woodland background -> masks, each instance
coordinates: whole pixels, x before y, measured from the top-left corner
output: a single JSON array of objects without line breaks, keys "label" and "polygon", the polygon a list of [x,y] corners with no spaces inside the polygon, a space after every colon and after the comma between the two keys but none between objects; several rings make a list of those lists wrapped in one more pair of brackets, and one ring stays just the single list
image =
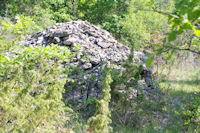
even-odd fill
[{"label": "woodland background", "polygon": [[[41,0],[0,0],[0,86],[0,132],[125,132],[123,133],[133,132],[200,132],[200,42],[199,38],[200,34],[200,0]],[[126,120],[121,111],[127,108],[119,102],[109,106],[112,87],[112,81],[116,84],[124,84],[126,79],[115,79],[110,69],[106,67],[104,78],[102,82],[106,91],[103,98],[103,103],[94,100],[86,101],[86,106],[89,104],[94,105],[94,108],[105,107],[88,120],[82,118],[81,112],[74,111],[68,106],[62,98],[62,94],[64,90],[65,80],[61,80],[59,76],[66,76],[68,71],[64,68],[60,68],[59,65],[62,61],[70,58],[70,52],[65,54],[68,49],[62,49],[55,45],[47,47],[25,48],[18,45],[18,42],[37,31],[41,31],[57,23],[62,23],[75,20],[85,20],[102,28],[110,32],[121,43],[137,51],[142,51],[151,58],[147,61],[147,65],[152,69],[156,86],[156,94],[162,94],[162,98],[148,101],[143,97],[138,97],[135,103],[127,103],[126,105],[132,108],[135,112],[131,120]],[[12,58],[1,54],[10,51],[20,51],[21,55]],[[35,97],[29,97],[43,87],[45,91]],[[126,68],[130,70],[135,78],[137,77],[135,70],[130,66]],[[51,58],[57,58],[56,63],[50,64]],[[112,112],[117,109],[119,112]],[[26,71],[22,70],[25,66]],[[122,121],[117,120],[122,118]],[[122,96],[121,101],[124,100]]]}]

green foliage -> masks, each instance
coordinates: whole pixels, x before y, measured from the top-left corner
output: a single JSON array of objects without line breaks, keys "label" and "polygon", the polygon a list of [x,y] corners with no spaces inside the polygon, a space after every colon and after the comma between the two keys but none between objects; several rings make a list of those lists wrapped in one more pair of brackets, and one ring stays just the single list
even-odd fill
[{"label": "green foliage", "polygon": [[61,62],[66,61],[70,58],[70,50],[53,45],[46,47],[26,48],[19,54],[12,57],[8,56],[0,55],[0,66],[1,64],[0,74],[0,132],[55,132],[59,130],[63,126],[63,122],[66,120],[64,103],[61,101],[62,97],[62,94],[64,90],[65,78],[67,75],[67,68],[63,68],[60,64]]},{"label": "green foliage", "polygon": [[[175,6],[175,10],[173,11],[173,15],[175,16],[169,16],[169,21],[171,24],[171,31],[168,35],[168,39],[169,43],[164,42],[167,48],[168,47],[173,48],[178,50],[183,49],[196,53],[200,53],[200,48],[199,41],[195,43],[193,43],[193,39],[194,40],[200,36],[199,24],[200,10],[199,4],[200,6],[200,2],[195,0],[185,1],[187,0],[177,0]],[[180,40],[180,37],[184,36],[186,34],[190,34],[190,36],[185,38],[190,41],[185,41],[185,42]],[[193,33],[190,32],[193,31]],[[181,39],[184,40],[186,39]]]},{"label": "green foliage", "polygon": [[[40,1],[32,1],[28,0],[23,2],[19,1],[15,2],[13,0],[4,3],[8,8],[10,13],[14,16],[18,14],[22,14],[29,15],[33,16],[36,23],[44,28],[57,22],[63,22],[70,21],[76,19],[82,19],[99,25],[110,32],[119,40],[125,44],[135,45],[138,48],[143,48],[144,46],[148,46],[152,34],[157,30],[162,32],[166,30],[166,20],[167,18],[161,15],[151,12],[147,12],[141,11],[136,8],[132,9],[127,6],[126,3],[130,3],[137,7],[142,8],[155,6],[156,8],[162,2],[156,2],[152,3],[148,0],[142,0],[144,1],[134,0],[117,1],[109,0],[80,0],[82,1],[74,0],[61,0],[57,1],[57,0],[52,1],[48,0]],[[20,7],[25,4],[24,8]],[[169,5],[168,1],[165,5]],[[168,10],[169,8],[164,7]]]},{"label": "green foliage", "polygon": [[124,19],[123,18],[122,16],[113,15],[113,16],[109,18],[106,22],[102,23],[102,26],[101,27],[106,30],[110,32],[114,35],[117,40],[121,41],[122,37],[123,37],[122,34],[124,33],[122,29],[123,27],[123,23],[120,22]]},{"label": "green foliage", "polygon": [[113,83],[111,84],[112,92],[112,108],[111,106],[112,115],[113,125],[123,125],[130,126],[130,125],[133,127],[135,123],[133,120],[133,115],[129,116],[130,115],[129,113],[136,110],[134,110],[136,99],[136,97],[132,97],[131,95],[133,95],[132,89],[134,89],[136,92],[138,88],[138,82],[141,78],[140,74],[142,69],[141,68],[138,62],[134,62],[133,64],[133,52],[127,61],[123,66],[125,69],[125,70],[119,73],[119,71],[112,71],[112,75]]},{"label": "green foliage", "polygon": [[[156,31],[161,33],[161,35],[165,33],[168,29],[167,25],[167,17],[161,14],[150,11],[147,10],[149,10],[153,7],[150,7],[155,5],[153,4],[150,6],[148,5],[149,1],[147,0],[140,1],[138,0],[132,0],[130,3],[131,6],[128,8],[128,12],[129,13],[125,14],[125,17],[121,22],[123,26],[122,31],[123,31],[122,38],[122,42],[131,46],[134,45],[136,49],[142,49],[146,47],[149,47],[152,36]],[[170,8],[170,6],[172,5],[168,4]]]},{"label": "green foliage", "polygon": [[14,24],[10,24],[3,21],[1,24],[2,24],[4,32],[8,31],[9,32],[12,34],[16,35],[14,36],[26,35],[34,32],[34,30],[36,27],[36,26],[32,18],[30,17],[20,16],[16,16],[16,23]]},{"label": "green foliage", "polygon": [[60,22],[73,21],[71,20],[75,17],[75,14],[73,14],[74,16],[72,16],[71,12],[75,12],[74,10],[70,10],[74,5],[76,1],[66,0],[62,0],[56,1],[58,0],[53,1],[49,0],[44,1],[41,5],[40,3],[41,8],[38,10],[35,11],[39,12],[42,10],[44,12],[41,14],[49,14],[50,18],[50,20],[54,20],[56,22]]},{"label": "green foliage", "polygon": [[34,10],[34,15],[31,15],[33,19],[37,25],[38,27],[39,25],[39,30],[43,30],[50,26],[54,25],[55,23],[56,25],[56,21],[52,18],[54,17],[53,14],[49,8],[45,8],[43,9],[40,5],[36,5],[34,8],[33,6]]},{"label": "green foliage", "polygon": [[[165,111],[172,115],[167,123],[168,125],[167,127],[173,132],[199,132],[199,126],[198,128],[199,123],[198,112],[198,108],[200,104],[199,98],[200,86],[199,87],[200,81],[199,83],[200,76],[199,78],[200,71],[198,63],[197,63],[199,59],[198,58],[191,62],[187,62],[187,60],[193,58],[194,54],[190,53],[178,55],[177,56],[177,52],[173,58],[175,58],[175,62],[173,64],[169,63],[165,65],[161,65],[160,64],[158,72],[159,70],[158,80],[162,79],[163,80],[159,83],[160,85],[160,89],[164,92],[166,100]],[[186,56],[190,56],[188,57],[186,59]],[[162,115],[163,117],[163,113],[162,111]]]},{"label": "green foliage", "polygon": [[[11,0],[9,1],[5,1],[1,4],[4,5],[4,8],[0,9],[0,12],[7,12],[6,17],[9,16],[11,17],[19,15],[32,16],[34,16],[38,21],[36,22],[40,23],[40,26],[44,26],[45,29],[47,24],[49,27],[49,24],[52,25],[52,23],[58,22],[62,22],[71,20],[73,18],[70,13],[71,13],[70,8],[70,3],[73,3],[73,1],[67,0],[45,0],[41,1],[37,0],[31,1],[33,0],[21,0],[17,1],[15,0]],[[45,18],[45,24],[40,21],[42,21],[44,22],[44,20],[40,20],[43,19]],[[5,14],[2,14],[2,16],[5,16]]]},{"label": "green foliage", "polygon": [[[164,32],[169,31],[167,36],[163,36],[162,42],[158,42],[161,44],[155,43],[153,42],[151,45],[153,53],[152,52],[152,57],[156,56],[155,55],[159,56],[163,53],[166,57],[165,59],[167,60],[172,59],[171,58],[175,52],[175,50],[181,50],[188,51],[199,54],[200,52],[199,41],[195,41],[195,43],[193,43],[196,38],[198,38],[200,34],[198,26],[199,26],[199,22],[200,10],[199,5],[200,5],[199,1],[193,0],[182,0],[174,1],[174,8],[172,11],[168,10],[164,10],[164,8],[160,11],[161,8],[158,8],[155,4],[157,0],[153,0],[149,2],[147,2],[149,6],[148,5],[149,9],[144,9],[140,4],[139,6],[140,10],[145,11],[153,11],[151,12],[162,14],[168,16],[168,23],[170,23],[171,24],[169,30],[163,31],[160,33],[166,33]],[[146,62],[153,62],[152,58],[151,58]],[[151,7],[150,3],[152,3]],[[193,33],[190,32],[193,31]],[[173,13],[168,13],[171,12]]]},{"label": "green foliage", "polygon": [[[187,131],[200,131],[200,126],[199,128],[200,122],[200,97],[198,96],[194,96],[190,98],[192,99],[191,100],[188,104],[188,101],[184,101],[184,104],[186,104],[185,108],[184,106],[182,111],[181,114],[182,118],[184,122],[183,124],[183,128]],[[197,95],[199,95],[198,93]]]},{"label": "green foliage", "polygon": [[[150,0],[142,0],[144,1],[136,0],[114,1],[110,0],[104,1],[106,0],[83,0],[79,2],[79,7],[78,9],[81,15],[80,18],[85,20],[85,19],[95,24],[100,24],[101,27],[107,30],[113,34],[116,38],[117,39],[125,44],[131,45],[135,45],[138,49],[140,48],[144,48],[144,46],[148,46],[149,43],[151,38],[151,34],[153,34],[156,30],[162,32],[166,31],[167,27],[167,17],[159,14],[157,13],[145,11],[137,10],[140,8],[151,7],[148,5],[149,1]],[[131,8],[125,4],[129,3],[137,7],[139,8],[137,8]],[[170,5],[168,2],[166,5]],[[158,4],[159,2],[155,3]]]},{"label": "green foliage", "polygon": [[[106,20],[108,19],[110,15],[113,11],[115,7],[115,4],[118,2],[111,0],[81,0],[80,3],[79,8],[83,13],[84,19],[86,19],[93,23],[100,24],[101,24]],[[99,8],[100,7],[102,8]]]},{"label": "green foliage", "polygon": [[[78,7],[79,15],[77,17],[90,22],[98,25],[112,33],[115,38],[121,41],[122,38],[124,33],[122,29],[123,25],[124,24],[120,22],[124,19],[126,12],[127,14],[127,7],[125,3],[125,2],[129,2],[130,0],[119,1],[119,0],[114,1],[112,0],[81,0]],[[102,8],[99,8],[100,7]]]},{"label": "green foliage", "polygon": [[1,34],[0,39],[0,52],[4,52],[5,50],[9,51],[12,47],[17,46],[18,42],[22,39],[23,39],[25,35],[28,35],[33,33],[34,32],[39,30],[40,28],[40,26],[39,26],[34,22],[32,17],[26,16],[16,16],[16,23],[13,24],[13,23],[6,18],[5,18],[2,20],[0,20],[2,27],[0,27]]},{"label": "green foliage", "polygon": [[2,35],[1,37],[0,35],[0,53],[4,52],[4,51],[8,50],[14,45],[12,41],[10,42],[7,41],[7,36]]},{"label": "green foliage", "polygon": [[7,51],[11,49],[12,47],[16,46],[19,41],[26,35],[30,34],[38,30],[38,27],[32,19],[31,17],[20,16],[16,16],[16,23],[14,24],[10,23],[12,22],[7,18],[2,18],[4,19],[0,20],[0,24],[2,25],[0,28],[0,52],[3,52],[7,50]]},{"label": "green foliage", "polygon": [[[168,19],[170,24],[171,22],[170,28],[170,32],[169,32],[167,37],[163,40],[163,46],[162,44],[163,49],[161,50],[160,54],[165,50],[173,51],[176,50],[186,50],[195,53],[199,54],[200,52],[200,47],[199,42],[195,43],[193,43],[193,39],[194,40],[200,36],[199,24],[200,10],[199,4],[200,6],[200,2],[196,0],[178,0],[176,1],[175,2],[175,8],[172,13],[173,14],[168,14]],[[184,35],[186,34],[190,34],[190,36],[188,37]],[[186,38],[187,41],[185,41],[185,39],[182,38]],[[190,32],[193,31],[193,33]],[[161,48],[160,46],[159,50]]]},{"label": "green foliage", "polygon": [[97,102],[98,106],[98,110],[96,111],[96,115],[90,118],[89,118],[88,122],[89,126],[87,130],[90,132],[95,133],[102,133],[100,132],[108,133],[112,129],[109,126],[110,123],[112,122],[110,118],[111,117],[111,113],[109,109],[109,105],[111,98],[110,90],[111,91],[110,85],[112,82],[111,74],[110,73],[111,69],[109,68],[108,68],[104,70],[105,72],[105,76],[102,82],[103,87],[101,96],[99,100]]},{"label": "green foliage", "polygon": [[152,65],[154,60],[154,56],[151,57],[147,60],[146,65],[148,68]]},{"label": "green foliage", "polygon": [[193,30],[195,35],[198,36],[200,36],[200,32],[197,28],[196,30],[195,24],[200,20],[198,20],[200,16],[200,6],[199,8],[200,2],[196,0],[188,0],[190,1],[184,0],[178,0],[175,4],[175,9],[173,13],[173,14],[177,16],[178,17],[169,17],[169,19],[172,23],[171,27],[172,25],[173,30],[177,30],[178,33],[176,34],[180,34],[183,33],[184,30]]},{"label": "green foliage", "polygon": [[[80,19],[89,21],[111,32],[115,38],[126,45],[133,46],[138,50],[152,48],[153,54],[146,63],[148,66],[152,65],[154,60],[163,53],[163,57],[167,60],[173,58],[173,62],[177,61],[174,55],[176,49],[184,49],[197,52],[200,50],[199,31],[199,19],[200,15],[199,0],[107,0],[11,0],[1,0],[0,7],[0,27],[0,53],[11,50],[20,51],[18,46],[16,45],[23,36],[32,34],[34,32],[41,30],[58,22],[65,22]],[[61,101],[64,83],[65,84],[64,77],[68,74],[68,68],[64,69],[60,64],[70,58],[70,53],[68,49],[59,47],[53,45],[48,47],[26,48],[19,54],[13,57],[9,56],[0,55],[0,132],[57,132],[58,128],[63,127],[64,109],[64,105]],[[150,100],[145,98],[143,94],[134,99],[130,100],[129,96],[132,92],[130,88],[137,90],[138,86],[138,80],[140,80],[141,67],[136,63],[132,63],[132,58],[124,66],[126,70],[122,72],[115,70],[105,70],[105,76],[102,82],[104,87],[101,98],[97,101],[91,97],[82,104],[77,106],[78,110],[92,104],[88,109],[91,114],[98,104],[98,111],[96,111],[96,115],[88,120],[89,126],[87,130],[97,132],[108,132],[110,121],[110,110],[112,113],[113,125],[117,124],[141,128],[145,126],[145,121],[147,117],[152,116],[152,111],[159,111],[163,113],[163,104],[157,99]],[[185,102],[186,105],[181,113],[184,123],[184,130],[191,131],[199,126],[199,99],[196,97],[192,99],[192,106]],[[77,88],[77,83],[80,83],[78,78],[69,86],[65,85],[67,90]],[[74,68],[69,71],[71,75],[76,75],[81,74],[82,70]],[[75,123],[72,127],[81,127],[81,131],[85,128],[79,123],[77,116]],[[75,103],[66,100],[66,105],[76,106]],[[109,104],[112,95],[112,108],[109,109]],[[3,21],[4,17],[8,18],[13,21]],[[153,128],[149,132],[159,131]],[[76,45],[75,50],[80,49]],[[130,115],[129,112],[135,112]],[[124,93],[120,92],[122,89]]]},{"label": "green foliage", "polygon": [[196,23],[198,26],[199,21],[200,13],[200,6],[199,8],[200,3],[199,1],[193,0],[188,1],[186,0],[178,0],[175,4],[175,9],[173,13],[174,16],[169,16],[169,22],[171,22],[171,28],[172,28],[170,33],[169,34],[168,41],[170,42],[176,40],[176,37],[181,34],[183,34],[183,32],[189,30],[193,30],[194,34],[198,37],[200,36],[200,31],[196,25],[195,27]]}]

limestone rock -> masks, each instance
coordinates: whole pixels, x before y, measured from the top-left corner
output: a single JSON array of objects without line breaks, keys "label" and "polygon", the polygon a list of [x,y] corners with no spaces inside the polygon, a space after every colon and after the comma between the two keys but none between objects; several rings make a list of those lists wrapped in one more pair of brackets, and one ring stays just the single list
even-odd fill
[{"label": "limestone rock", "polygon": [[[59,45],[61,47],[68,47],[71,51],[75,55],[72,60],[64,65],[66,66],[77,67],[83,71],[83,75],[69,75],[71,79],[78,79],[76,85],[78,87],[66,93],[65,97],[68,99],[72,99],[79,102],[85,102],[83,101],[90,97],[98,98],[101,94],[101,90],[102,86],[101,86],[100,82],[102,75],[100,68],[101,68],[100,64],[103,62],[107,62],[108,64],[113,63],[119,66],[119,71],[123,71],[124,68],[120,67],[124,60],[126,60],[130,54],[130,49],[126,46],[116,41],[109,32],[98,27],[93,25],[86,21],[74,21],[70,22],[64,23],[59,23],[49,28],[44,31],[35,33],[30,37],[23,41],[19,43],[20,45],[33,47],[41,45],[42,46],[47,46],[53,44]],[[146,58],[142,52],[134,52],[133,62],[140,62],[143,67],[142,78],[146,83],[148,87],[153,88],[151,80],[151,73],[150,69],[146,68],[145,62]],[[133,88],[131,88],[130,97],[131,99],[136,96],[137,96],[138,92]],[[79,52],[73,47],[78,46],[82,48]],[[71,86],[70,82],[66,83],[67,89]],[[126,90],[122,89],[120,90],[123,92]]]},{"label": "limestone rock", "polygon": [[[83,49],[84,53],[88,55],[90,59],[89,58],[90,63],[94,66],[98,64],[102,61],[109,61],[114,63],[119,64],[123,61],[121,60],[126,60],[128,56],[130,53],[130,51],[128,47],[117,42],[112,36],[109,32],[98,27],[93,25],[86,21],[73,21],[71,22],[63,23],[59,23],[54,26],[53,26],[42,32],[38,32],[34,34],[29,38],[26,39],[25,42],[21,42],[20,45],[29,46],[34,46],[41,45],[45,46],[53,44],[57,44],[61,46],[66,46],[72,49],[73,45],[80,45]],[[90,65],[89,64],[85,65],[85,63],[83,69],[88,69]],[[77,60],[81,60],[79,57]],[[79,65],[82,66],[81,62]]]}]

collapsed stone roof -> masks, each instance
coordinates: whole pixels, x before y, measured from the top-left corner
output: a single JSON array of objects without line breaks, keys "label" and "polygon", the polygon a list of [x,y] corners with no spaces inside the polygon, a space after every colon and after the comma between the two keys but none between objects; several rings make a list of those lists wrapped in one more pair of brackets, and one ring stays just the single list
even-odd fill
[{"label": "collapsed stone roof", "polygon": [[80,45],[83,49],[82,51],[88,55],[89,57],[89,61],[82,59],[82,54],[78,55],[74,58],[74,62],[75,62],[81,66],[85,69],[89,69],[103,61],[107,61],[112,62],[120,65],[122,60],[126,60],[130,52],[129,48],[126,46],[121,44],[115,40],[109,32],[98,27],[93,25],[86,21],[73,21],[71,22],[63,23],[59,23],[49,28],[44,31],[35,33],[24,41],[20,43],[21,45],[30,46],[34,46],[41,45],[46,46],[52,44],[56,44],[69,47],[71,50],[76,45]]}]

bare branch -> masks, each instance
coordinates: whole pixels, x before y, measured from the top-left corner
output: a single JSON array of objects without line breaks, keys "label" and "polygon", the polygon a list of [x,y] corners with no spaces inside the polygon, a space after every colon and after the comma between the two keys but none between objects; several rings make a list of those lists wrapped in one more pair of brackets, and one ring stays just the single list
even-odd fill
[{"label": "bare branch", "polygon": [[198,54],[200,55],[200,51],[196,50],[194,50],[187,48],[184,49],[176,47],[168,46],[165,47],[178,50],[189,51],[193,53]]}]

